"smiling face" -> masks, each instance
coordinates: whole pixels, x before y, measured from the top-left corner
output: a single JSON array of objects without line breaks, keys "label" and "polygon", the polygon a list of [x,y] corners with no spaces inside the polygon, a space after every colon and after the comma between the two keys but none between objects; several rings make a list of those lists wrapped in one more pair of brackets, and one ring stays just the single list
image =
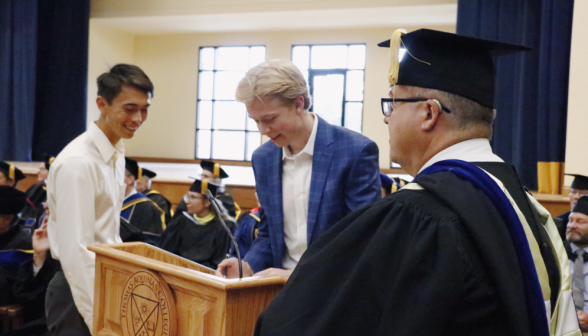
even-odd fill
[{"label": "smiling face", "polygon": [[114,146],[120,139],[129,139],[133,137],[135,133],[141,125],[147,119],[150,102],[150,95],[129,86],[123,86],[118,96],[109,104],[101,95],[97,99],[97,104],[101,112],[100,118],[98,121],[98,125]]},{"label": "smiling face", "polygon": [[267,136],[280,148],[288,146],[297,141],[301,140],[301,134],[299,130],[302,123],[301,114],[304,111],[303,106],[304,102],[303,98],[297,99],[293,105],[286,105],[280,98],[263,97],[262,100],[254,98],[253,102],[247,105],[248,116],[255,121],[261,134]]}]

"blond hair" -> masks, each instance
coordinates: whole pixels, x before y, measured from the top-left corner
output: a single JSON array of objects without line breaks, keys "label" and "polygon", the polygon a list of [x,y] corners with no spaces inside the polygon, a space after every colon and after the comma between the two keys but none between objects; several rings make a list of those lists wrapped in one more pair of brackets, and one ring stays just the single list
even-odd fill
[{"label": "blond hair", "polygon": [[299,96],[304,97],[304,109],[307,110],[311,107],[311,100],[307,83],[301,72],[291,61],[277,59],[264,62],[250,69],[239,83],[236,92],[236,100],[247,105],[251,103],[255,98],[261,99],[265,97],[279,98],[288,105],[292,105]]}]

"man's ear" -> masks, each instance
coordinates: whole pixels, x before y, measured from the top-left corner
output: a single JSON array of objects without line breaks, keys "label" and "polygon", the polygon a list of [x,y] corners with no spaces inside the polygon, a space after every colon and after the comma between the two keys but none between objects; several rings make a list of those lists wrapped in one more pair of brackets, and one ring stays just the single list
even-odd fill
[{"label": "man's ear", "polygon": [[424,131],[431,131],[434,129],[438,122],[441,111],[440,106],[435,100],[430,99],[425,102],[425,117],[421,125],[421,129]]},{"label": "man's ear", "polygon": [[102,96],[98,96],[96,99],[96,102],[97,106],[102,113],[104,109],[107,106],[109,106],[108,102]]},{"label": "man's ear", "polygon": [[304,111],[304,97],[302,96],[298,96],[295,101],[296,113]]}]

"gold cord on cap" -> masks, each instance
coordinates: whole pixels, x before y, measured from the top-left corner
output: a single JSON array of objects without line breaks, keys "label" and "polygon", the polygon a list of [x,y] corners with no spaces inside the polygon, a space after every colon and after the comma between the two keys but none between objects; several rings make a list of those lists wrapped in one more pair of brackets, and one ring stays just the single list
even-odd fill
[{"label": "gold cord on cap", "polygon": [[205,193],[208,188],[208,181],[207,179],[203,179],[201,185],[201,194],[205,195]]},{"label": "gold cord on cap", "polygon": [[9,170],[8,178],[12,180],[16,179],[15,178],[15,166],[11,164],[10,163]]},{"label": "gold cord on cap", "polygon": [[55,158],[56,157],[50,157],[48,161],[49,165],[50,165],[54,162]]},{"label": "gold cord on cap", "polygon": [[388,81],[391,86],[396,84],[398,80],[399,72],[399,54],[400,44],[402,43],[401,39],[401,35],[408,32],[404,29],[398,29],[393,32],[390,41],[390,59],[388,75]]},{"label": "gold cord on cap", "polygon": [[214,164],[213,174],[215,177],[219,177],[220,175],[220,165],[217,163]]}]

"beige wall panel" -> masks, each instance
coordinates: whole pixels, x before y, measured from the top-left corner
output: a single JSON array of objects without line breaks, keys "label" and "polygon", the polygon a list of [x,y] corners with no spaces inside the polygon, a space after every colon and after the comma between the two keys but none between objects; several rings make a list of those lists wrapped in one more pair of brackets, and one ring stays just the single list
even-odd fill
[{"label": "beige wall panel", "polygon": [[87,124],[88,124],[98,119],[100,113],[96,105],[97,89],[96,80],[99,75],[107,71],[112,66],[118,63],[133,63],[133,49],[134,39],[133,35],[97,25],[90,22],[89,39],[88,83],[87,108]]},{"label": "beige wall panel", "polygon": [[[585,145],[586,139],[586,132],[588,129],[588,114],[586,111],[586,92],[588,89],[588,63],[585,61],[588,54],[588,1],[575,1],[574,11],[570,70],[566,148],[565,172],[588,175],[588,152]],[[570,186],[572,178],[566,177],[563,185]]]},{"label": "beige wall panel", "polygon": [[[367,44],[363,125],[363,133],[377,143],[380,149],[380,166],[385,169],[389,167],[388,135],[379,106],[379,98],[387,96],[388,86],[386,77],[389,55],[387,49],[378,48],[376,43],[389,38],[394,28],[373,29],[292,31],[276,32],[188,34],[179,34],[135,37],[134,59],[136,64],[143,68],[155,84],[155,96],[152,102],[149,118],[132,140],[126,142],[128,155],[135,156],[193,159],[195,142],[197,75],[198,77],[198,51],[200,46],[266,45],[266,59],[291,59],[291,46],[295,44],[356,43],[363,43]],[[455,32],[455,26],[429,28]]]}]

